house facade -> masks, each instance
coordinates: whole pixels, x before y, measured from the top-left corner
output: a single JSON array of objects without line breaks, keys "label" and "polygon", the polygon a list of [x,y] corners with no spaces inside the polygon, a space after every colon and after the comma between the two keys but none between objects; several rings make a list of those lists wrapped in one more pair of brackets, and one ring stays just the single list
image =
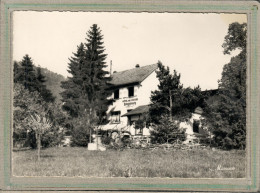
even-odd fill
[{"label": "house facade", "polygon": [[198,134],[205,134],[205,130],[202,128],[201,123],[202,115],[203,111],[201,107],[197,107],[189,120],[185,122],[181,122],[180,125],[180,127],[185,129],[186,135],[186,140],[184,142],[185,144],[189,144],[189,143],[193,142],[194,139],[196,139]]},{"label": "house facade", "polygon": [[[146,127],[146,126],[142,129],[135,129],[135,122],[143,117],[149,110],[151,92],[158,89],[159,80],[156,76],[156,70],[159,66],[157,64],[154,64],[141,67],[138,65],[134,68],[120,72],[113,73],[111,82],[110,82],[113,92],[112,96],[110,97],[114,99],[114,103],[108,107],[107,115],[109,122],[108,124],[99,126],[99,129],[104,130],[115,132],[115,133],[119,131],[125,135],[138,136],[150,136],[150,132],[152,128]],[[180,123],[180,127],[184,128],[186,131],[187,140],[183,143],[189,143],[196,138],[196,134],[203,134],[204,132],[201,126],[200,120],[203,111],[201,107],[197,107],[191,117],[189,121]]]},{"label": "house facade", "polygon": [[[192,142],[198,138],[198,136],[207,136],[211,138],[213,137],[212,133],[209,131],[207,127],[202,127],[201,121],[206,118],[201,114],[203,114],[203,110],[201,107],[197,107],[192,114],[191,118],[188,121],[180,123],[180,127],[185,129],[186,133],[186,139],[183,143],[188,144]],[[214,103],[218,103],[220,99],[218,95],[218,89],[214,89],[210,90],[206,90],[201,92],[207,97],[204,98],[206,103],[209,105]]]},{"label": "house facade", "polygon": [[142,118],[144,113],[148,112],[149,108],[148,106],[150,102],[151,91],[157,90],[159,82],[156,76],[156,70],[158,67],[157,63],[152,65],[142,66],[136,65],[136,67],[128,70],[113,73],[111,82],[110,82],[113,92],[112,96],[111,96],[114,100],[113,104],[109,106],[107,113],[109,123],[105,125],[100,126],[100,129],[104,130],[108,130],[115,131],[117,130],[133,136],[138,135],[150,136],[149,128],[138,129],[140,130],[135,129],[135,121]]}]

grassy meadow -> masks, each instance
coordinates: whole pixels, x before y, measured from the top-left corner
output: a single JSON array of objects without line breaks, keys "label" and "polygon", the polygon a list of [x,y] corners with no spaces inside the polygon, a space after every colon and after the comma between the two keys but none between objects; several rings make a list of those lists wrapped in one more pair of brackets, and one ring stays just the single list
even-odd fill
[{"label": "grassy meadow", "polygon": [[226,151],[216,150],[214,151],[205,149],[183,150],[169,150],[157,149],[153,150],[127,149],[120,151],[112,150],[110,149],[106,151],[88,151],[87,148],[73,147],[57,147],[53,148],[43,149],[41,152],[41,161],[37,162],[37,151],[35,150],[13,151],[13,176],[66,176],[71,177],[75,176],[90,177],[170,177],[193,178],[241,178],[245,177],[245,160],[246,158],[245,151]]}]

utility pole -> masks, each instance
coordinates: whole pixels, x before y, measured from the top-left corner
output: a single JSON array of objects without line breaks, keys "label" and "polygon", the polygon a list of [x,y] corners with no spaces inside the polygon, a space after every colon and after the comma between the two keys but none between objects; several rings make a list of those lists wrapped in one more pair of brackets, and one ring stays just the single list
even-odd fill
[{"label": "utility pole", "polygon": [[169,111],[170,115],[170,121],[173,121],[172,114],[172,97],[171,90],[169,90],[169,95],[170,103],[170,107]]},{"label": "utility pole", "polygon": [[87,119],[89,130],[90,128],[89,133],[90,131],[89,139],[89,143],[91,143],[92,138],[91,134],[92,136],[91,126],[93,125],[90,125],[90,119],[92,119],[92,109],[91,107],[88,115],[88,121]]}]

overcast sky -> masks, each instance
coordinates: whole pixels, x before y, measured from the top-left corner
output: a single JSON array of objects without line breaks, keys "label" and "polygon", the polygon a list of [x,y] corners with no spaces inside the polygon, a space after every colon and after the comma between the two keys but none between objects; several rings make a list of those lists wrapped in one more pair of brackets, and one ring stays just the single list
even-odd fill
[{"label": "overcast sky", "polygon": [[209,14],[187,13],[122,13],[72,12],[48,12],[14,11],[13,36],[13,59],[20,62],[26,53],[32,58],[35,65],[45,67],[54,72],[67,76],[68,58],[72,57],[72,52],[76,52],[77,46],[82,42],[86,42],[86,33],[92,24],[98,24],[104,37],[104,45],[106,50],[108,66],[111,59],[113,64],[112,71],[120,71],[132,68],[137,64],[143,66],[156,63],[159,60],[165,65],[170,67],[171,71],[176,70],[181,74],[181,81],[185,87],[200,85],[203,90],[217,88],[217,82],[221,77],[223,65],[229,62],[231,56],[223,54],[222,44],[230,23],[237,21],[241,23],[247,20],[246,15],[240,14]]}]

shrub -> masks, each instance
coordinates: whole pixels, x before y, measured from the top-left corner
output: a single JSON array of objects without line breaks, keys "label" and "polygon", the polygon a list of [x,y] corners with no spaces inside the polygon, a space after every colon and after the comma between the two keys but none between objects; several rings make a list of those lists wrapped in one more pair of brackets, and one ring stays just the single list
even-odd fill
[{"label": "shrub", "polygon": [[185,131],[179,127],[179,124],[173,121],[171,121],[166,117],[162,117],[158,124],[154,126],[153,130],[151,130],[151,142],[153,143],[157,143],[161,144],[166,143],[173,143],[177,141],[177,140],[184,141],[186,137],[185,135]]},{"label": "shrub", "polygon": [[125,147],[129,147],[132,143],[131,137],[129,135],[125,135],[121,138],[122,146]]},{"label": "shrub", "polygon": [[61,132],[59,132],[59,128],[58,127],[54,127],[50,129],[50,131],[44,134],[43,134],[42,138],[42,142],[41,142],[43,147],[52,147],[57,145],[60,144],[63,138],[63,133]]},{"label": "shrub", "polygon": [[79,127],[73,128],[72,133],[72,144],[70,145],[75,146],[81,146],[85,147],[87,146],[89,142],[89,138],[90,134],[89,133],[89,129],[88,127],[80,126]]},{"label": "shrub", "polygon": [[35,131],[32,130],[29,132],[28,133],[25,144],[24,146],[29,147],[33,148],[31,149],[36,149],[37,147],[36,136]]},{"label": "shrub", "polygon": [[[46,147],[52,147],[58,145],[61,141],[63,137],[63,133],[59,132],[59,128],[58,127],[54,127],[50,129],[51,130],[47,132],[43,134],[42,133],[41,139],[41,143],[42,147],[48,148]],[[28,132],[25,142],[23,146],[26,147],[32,147],[30,148],[35,149],[37,146],[37,144],[35,132],[36,131],[32,130]]]},{"label": "shrub", "polygon": [[112,139],[110,136],[102,135],[101,140],[102,144],[109,145],[111,143]]}]

